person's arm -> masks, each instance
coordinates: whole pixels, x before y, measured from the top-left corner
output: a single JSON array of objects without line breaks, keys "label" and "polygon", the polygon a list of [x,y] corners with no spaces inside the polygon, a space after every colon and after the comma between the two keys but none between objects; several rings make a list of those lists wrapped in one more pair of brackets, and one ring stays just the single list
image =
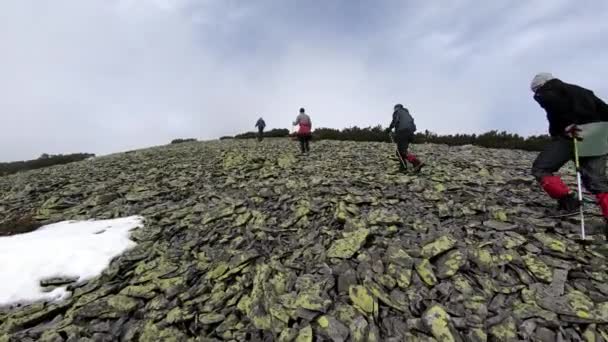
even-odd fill
[{"label": "person's arm", "polygon": [[299,115],[295,118],[297,119],[293,122],[293,126],[295,126],[299,124],[300,119],[300,115]]},{"label": "person's arm", "polygon": [[595,102],[597,109],[597,110],[600,114],[601,120],[604,121],[608,121],[608,104],[606,104],[603,100],[596,96],[595,97]]},{"label": "person's arm", "polygon": [[399,116],[397,112],[395,112],[394,111],[392,120],[388,128],[388,131],[391,131],[394,127],[395,129],[399,121]]}]

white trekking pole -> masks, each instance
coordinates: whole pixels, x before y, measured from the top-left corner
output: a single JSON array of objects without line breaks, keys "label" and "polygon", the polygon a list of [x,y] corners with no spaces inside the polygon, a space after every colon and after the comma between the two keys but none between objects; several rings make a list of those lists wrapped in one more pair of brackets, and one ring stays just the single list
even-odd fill
[{"label": "white trekking pole", "polygon": [[581,231],[581,237],[583,241],[586,239],[585,229],[584,210],[584,205],[582,193],[581,175],[580,168],[578,147],[577,139],[575,135],[573,138],[574,144],[575,164],[577,177],[578,197],[580,204]]}]

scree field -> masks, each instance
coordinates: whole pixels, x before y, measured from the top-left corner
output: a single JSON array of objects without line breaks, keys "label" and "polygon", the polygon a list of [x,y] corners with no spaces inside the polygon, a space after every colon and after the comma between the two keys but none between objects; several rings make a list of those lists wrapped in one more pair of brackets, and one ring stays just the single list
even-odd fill
[{"label": "scree field", "polygon": [[[608,254],[601,234],[592,228],[598,212],[594,204],[587,204],[588,233],[597,241],[588,245],[580,244],[578,216],[559,219],[547,218],[547,210],[556,204],[545,196],[528,172],[535,153],[509,150],[494,150],[468,146],[415,145],[411,148],[427,165],[419,174],[399,172],[393,144],[319,141],[312,143],[310,156],[299,156],[297,142],[286,139],[267,139],[260,143],[254,140],[238,141],[193,142],[126,152],[0,178],[0,220],[22,220],[48,224],[67,220],[112,219],[143,216],[143,225],[129,232],[134,245],[114,259],[100,275],[85,281],[67,280],[69,296],[63,300],[5,305],[0,311],[0,341],[504,341],[595,341],[608,340]],[[574,185],[572,166],[564,169],[565,180]],[[17,257],[0,260],[3,265],[21,263]]]}]

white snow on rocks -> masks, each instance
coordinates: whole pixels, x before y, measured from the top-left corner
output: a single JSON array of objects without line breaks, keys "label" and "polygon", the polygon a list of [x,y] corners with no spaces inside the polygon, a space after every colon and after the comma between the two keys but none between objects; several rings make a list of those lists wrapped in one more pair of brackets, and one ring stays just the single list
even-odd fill
[{"label": "white snow on rocks", "polygon": [[137,244],[129,239],[130,229],[143,226],[143,218],[138,215],[124,218],[94,221],[66,221],[44,226],[33,232],[5,237],[0,237],[0,306],[43,300],[61,300],[69,295],[64,285],[45,293],[40,285],[41,280],[57,277],[78,278],[79,282],[97,276],[108,266],[111,260]]}]

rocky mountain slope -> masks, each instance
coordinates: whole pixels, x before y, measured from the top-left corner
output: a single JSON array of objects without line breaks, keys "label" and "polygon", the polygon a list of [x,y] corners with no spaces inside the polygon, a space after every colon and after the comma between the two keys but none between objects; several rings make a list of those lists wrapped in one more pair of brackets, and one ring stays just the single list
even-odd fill
[{"label": "rocky mountain slope", "polygon": [[[606,249],[602,240],[588,246],[578,243],[577,217],[560,220],[543,217],[553,203],[543,195],[528,173],[534,154],[517,151],[431,145],[418,145],[413,148],[428,165],[419,175],[397,173],[393,145],[380,143],[314,142],[311,156],[297,156],[295,142],[284,140],[190,143],[139,150],[0,178],[0,219],[9,220],[32,214],[37,221],[52,222],[70,219],[111,218],[142,214],[146,226],[133,231],[132,237],[139,245],[118,258],[96,279],[70,285],[73,295],[64,302],[25,305],[0,309],[0,341],[273,341],[603,341],[608,341],[608,281]],[[571,168],[566,179],[573,181]]]}]

